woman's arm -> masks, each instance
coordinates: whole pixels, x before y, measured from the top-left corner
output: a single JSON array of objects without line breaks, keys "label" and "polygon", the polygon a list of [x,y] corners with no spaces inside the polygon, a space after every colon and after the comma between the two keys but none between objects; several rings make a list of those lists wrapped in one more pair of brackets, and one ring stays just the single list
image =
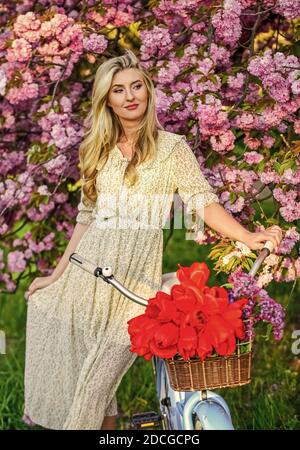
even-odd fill
[{"label": "woman's arm", "polygon": [[53,281],[57,280],[62,274],[67,266],[69,261],[69,257],[75,250],[82,237],[86,231],[89,226],[89,224],[76,223],[72,236],[67,246],[65,251],[58,264],[50,276]]},{"label": "woman's arm", "polygon": [[266,231],[260,232],[252,232],[243,227],[236,219],[224,209],[221,204],[214,202],[204,207],[203,216],[202,218],[209,227],[227,237],[241,242],[247,245],[250,249],[255,250],[263,248],[263,243],[269,240],[274,244],[275,251],[280,244],[282,237],[282,230],[277,226],[273,226],[266,229]]},{"label": "woman's arm", "polygon": [[214,190],[203,175],[198,162],[184,136],[174,147],[172,154],[173,158],[172,170],[174,185],[183,201],[187,206],[187,210],[196,212],[209,227],[221,234],[232,239],[242,242],[247,245],[250,249],[255,250],[263,248],[263,243],[269,240],[274,244],[274,248],[280,245],[282,237],[282,231],[279,227],[273,226],[262,232],[252,232],[243,227],[231,214],[226,211],[220,203],[219,199]]}]

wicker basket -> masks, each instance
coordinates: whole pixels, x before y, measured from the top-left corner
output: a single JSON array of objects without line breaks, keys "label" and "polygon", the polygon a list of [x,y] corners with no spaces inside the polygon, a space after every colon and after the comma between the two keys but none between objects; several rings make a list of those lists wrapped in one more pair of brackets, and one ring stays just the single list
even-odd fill
[{"label": "wicker basket", "polygon": [[[238,342],[237,347],[236,354],[226,357],[208,357],[203,362],[199,359],[191,359],[185,360],[179,355],[169,359],[165,359],[167,369],[172,389],[176,391],[193,391],[240,386],[251,382],[252,343]],[[247,351],[242,351],[245,347],[247,343]]]}]

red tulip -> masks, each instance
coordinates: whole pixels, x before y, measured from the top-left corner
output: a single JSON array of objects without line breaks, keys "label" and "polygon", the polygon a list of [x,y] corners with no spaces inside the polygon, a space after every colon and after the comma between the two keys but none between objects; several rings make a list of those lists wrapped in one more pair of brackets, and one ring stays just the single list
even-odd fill
[{"label": "red tulip", "polygon": [[193,292],[188,288],[184,288],[183,286],[179,285],[175,285],[171,288],[171,292],[172,300],[174,304],[178,310],[185,313],[187,312],[192,308],[193,308],[197,306],[197,300]]},{"label": "red tulip", "polygon": [[140,356],[144,357],[145,360],[149,360],[153,357],[153,353],[151,353],[147,347],[139,347],[132,344],[130,348],[130,352],[135,353]]},{"label": "red tulip", "polygon": [[152,353],[162,358],[170,358],[177,353],[177,346],[179,334],[179,328],[172,323],[168,323],[160,326],[159,327],[154,334],[149,346]]},{"label": "red tulip", "polygon": [[149,343],[153,336],[156,330],[159,325],[159,321],[151,320],[144,314],[131,319],[128,322],[128,332],[131,338],[131,341],[134,345],[136,347],[149,349]]},{"label": "red tulip", "polygon": [[195,329],[191,326],[181,326],[180,329],[179,333],[178,348],[178,353],[186,360],[191,357],[196,356],[197,342],[197,333]]},{"label": "red tulip", "polygon": [[234,335],[233,334],[229,334],[226,339],[226,340],[221,343],[218,343],[215,347],[216,352],[221,356],[229,356],[233,354],[236,348],[236,339]]},{"label": "red tulip", "polygon": [[186,287],[192,284],[199,287],[206,285],[210,274],[210,271],[206,263],[202,262],[195,262],[189,267],[185,267],[178,264],[179,268],[176,273],[177,277],[180,282],[182,286]]},{"label": "red tulip", "polygon": [[175,304],[173,302],[171,296],[161,291],[158,291],[155,298],[150,299],[147,306],[145,313],[149,318],[153,318],[162,322],[168,322],[171,320],[177,321],[178,311]]},{"label": "red tulip", "polygon": [[245,335],[244,323],[242,319],[241,320],[242,315],[242,311],[245,306],[248,302],[248,299],[243,298],[230,304],[230,305],[224,313],[223,316],[226,321],[230,322],[232,326],[234,329],[235,335],[240,339],[244,339]]},{"label": "red tulip", "polygon": [[211,329],[210,331],[207,327],[198,335],[197,352],[198,355],[202,361],[206,359],[207,357],[211,356],[213,349],[211,342],[212,340]]}]

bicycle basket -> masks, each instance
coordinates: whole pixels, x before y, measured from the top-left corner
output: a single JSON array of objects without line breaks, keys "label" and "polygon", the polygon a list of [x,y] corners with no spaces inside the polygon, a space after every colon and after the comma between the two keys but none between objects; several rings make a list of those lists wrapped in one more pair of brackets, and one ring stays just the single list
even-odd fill
[{"label": "bicycle basket", "polygon": [[251,382],[252,342],[237,342],[237,346],[236,353],[228,357],[222,356],[223,357],[215,356],[209,357],[202,361],[198,358],[193,358],[186,360],[176,354],[173,358],[165,359],[167,369],[172,389],[176,391],[194,391],[239,386],[247,384]]}]

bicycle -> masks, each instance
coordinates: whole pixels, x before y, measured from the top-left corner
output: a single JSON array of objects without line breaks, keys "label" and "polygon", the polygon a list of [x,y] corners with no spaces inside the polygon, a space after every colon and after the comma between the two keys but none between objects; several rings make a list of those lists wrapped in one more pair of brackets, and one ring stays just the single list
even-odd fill
[{"label": "bicycle", "polygon": [[[160,409],[160,414],[154,411],[132,414],[131,423],[133,429],[143,429],[151,427],[155,428],[161,425],[164,430],[232,430],[234,429],[229,408],[226,402],[219,394],[207,389],[199,391],[179,391],[172,389],[166,366],[165,360],[153,355],[152,361],[156,387],[156,393]],[[84,258],[75,252],[70,255],[69,261],[98,278],[99,277],[116,288],[130,300],[147,307],[148,301],[132,292],[123,285],[114,277],[111,267],[107,266],[102,268],[96,265],[92,262]],[[254,277],[265,258],[272,252],[274,247],[271,241],[267,241],[254,262],[248,274]],[[173,285],[179,283],[175,272],[170,272],[162,275],[162,285],[161,290],[168,293]]]}]

